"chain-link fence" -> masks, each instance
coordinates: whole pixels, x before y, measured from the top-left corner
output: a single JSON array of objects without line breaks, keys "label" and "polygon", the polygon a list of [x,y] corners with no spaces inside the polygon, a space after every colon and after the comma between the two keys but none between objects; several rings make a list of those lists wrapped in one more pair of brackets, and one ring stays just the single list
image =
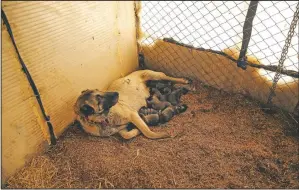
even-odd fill
[{"label": "chain-link fence", "polygon": [[[146,67],[155,70],[161,71],[174,76],[188,76],[220,89],[233,92],[237,92],[249,95],[265,103],[274,104],[292,113],[298,105],[298,61],[299,57],[298,50],[298,13],[299,5],[297,1],[259,1],[254,8],[254,3],[249,1],[154,1],[142,1],[139,16],[139,51],[144,55]],[[242,63],[246,66],[245,70],[237,66]],[[242,58],[242,50],[247,54]]]}]

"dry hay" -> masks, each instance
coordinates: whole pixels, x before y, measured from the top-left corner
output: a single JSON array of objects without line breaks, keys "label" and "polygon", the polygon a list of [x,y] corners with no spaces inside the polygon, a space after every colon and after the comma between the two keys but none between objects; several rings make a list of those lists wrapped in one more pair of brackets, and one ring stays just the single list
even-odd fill
[{"label": "dry hay", "polygon": [[258,103],[242,96],[229,94],[201,85],[197,92],[183,96],[182,101],[190,107],[186,112],[173,118],[169,123],[158,127],[153,127],[153,131],[166,130],[181,131],[179,136],[173,139],[153,140],[148,139],[141,135],[129,141],[125,141],[118,137],[100,138],[90,136],[82,132],[76,126],[69,128],[59,140],[57,145],[42,155],[34,158],[27,165],[8,180],[7,188],[299,188],[298,134],[296,122],[287,118],[280,112],[273,115],[268,115],[261,111]]}]

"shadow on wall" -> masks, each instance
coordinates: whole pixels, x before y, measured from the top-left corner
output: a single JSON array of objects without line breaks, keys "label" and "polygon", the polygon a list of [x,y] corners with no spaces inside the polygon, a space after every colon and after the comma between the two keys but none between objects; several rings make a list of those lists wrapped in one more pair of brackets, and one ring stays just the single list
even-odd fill
[{"label": "shadow on wall", "polygon": [[[231,92],[241,93],[252,97],[262,102],[266,102],[269,95],[269,89],[272,85],[272,79],[266,70],[250,67],[245,70],[238,68],[236,63],[221,55],[209,52],[189,48],[177,45],[160,40],[156,40],[152,45],[141,45],[140,50],[144,53],[146,66],[150,69],[161,71],[176,77],[187,76],[199,80],[216,88]],[[276,95],[273,99],[273,104],[290,112],[293,112],[298,100],[298,79],[296,79],[288,83],[278,83],[276,90]],[[236,59],[239,57],[239,51],[235,49],[226,49],[222,51]],[[248,56],[248,61],[254,63],[259,64],[259,60],[252,56]]]}]

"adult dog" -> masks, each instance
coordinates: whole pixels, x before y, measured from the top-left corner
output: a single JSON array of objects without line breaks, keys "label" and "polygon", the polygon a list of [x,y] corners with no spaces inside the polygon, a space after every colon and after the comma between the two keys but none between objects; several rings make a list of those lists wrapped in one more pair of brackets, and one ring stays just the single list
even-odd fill
[{"label": "adult dog", "polygon": [[[170,133],[164,132],[153,132],[142,119],[139,115],[138,112],[140,108],[147,105],[146,99],[150,96],[149,89],[146,85],[146,82],[150,80],[166,80],[174,83],[187,84],[191,84],[190,80],[182,78],[176,78],[168,76],[161,72],[157,72],[149,70],[140,70],[132,73],[127,76],[114,81],[107,89],[105,92],[97,90],[87,90],[83,91],[76,101],[74,109],[77,116],[77,119],[81,124],[85,132],[95,136],[109,136],[118,133],[125,139],[130,139],[141,133],[148,138],[153,139],[173,137]],[[137,127],[129,131],[126,128],[129,123],[132,123]]]}]

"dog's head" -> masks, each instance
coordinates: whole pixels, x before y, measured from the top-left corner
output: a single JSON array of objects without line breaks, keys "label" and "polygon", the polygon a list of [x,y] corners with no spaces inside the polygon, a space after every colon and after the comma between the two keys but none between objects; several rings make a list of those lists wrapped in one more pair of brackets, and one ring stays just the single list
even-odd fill
[{"label": "dog's head", "polygon": [[102,92],[96,89],[97,90],[84,90],[78,98],[75,105],[75,113],[79,115],[86,118],[92,115],[101,115],[107,113],[111,107],[115,105],[118,101],[119,96],[118,92]]}]

